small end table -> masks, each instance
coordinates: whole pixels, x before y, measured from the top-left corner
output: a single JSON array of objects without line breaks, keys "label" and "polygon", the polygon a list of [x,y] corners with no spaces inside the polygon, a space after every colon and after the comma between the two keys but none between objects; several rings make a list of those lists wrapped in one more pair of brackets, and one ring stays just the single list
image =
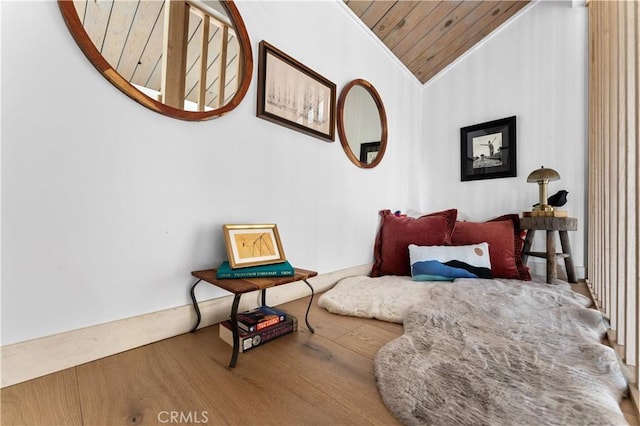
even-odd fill
[{"label": "small end table", "polygon": [[194,271],[191,274],[198,279],[193,285],[190,292],[197,318],[196,324],[189,332],[195,332],[199,325],[201,320],[201,315],[195,295],[195,288],[202,280],[213,285],[228,291],[234,294],[230,317],[231,321],[234,345],[229,367],[233,369],[236,365],[239,351],[239,332],[237,322],[237,316],[240,297],[245,293],[260,290],[262,306],[266,306],[266,289],[272,287],[292,283],[298,281],[303,281],[311,290],[311,298],[305,316],[305,322],[309,330],[314,334],[314,330],[307,319],[314,295],[313,288],[306,279],[316,276],[318,272],[296,268],[293,276],[232,279],[218,279],[216,275],[218,269],[213,269]]},{"label": "small end table", "polygon": [[[572,257],[570,241],[568,235],[568,231],[577,231],[577,218],[563,217],[523,217],[519,219],[521,229],[528,230],[524,244],[522,258],[525,266],[529,256],[542,258],[546,258],[546,283],[553,283],[557,278],[557,258],[563,258],[565,265],[567,274],[567,278],[570,283],[577,283],[575,268]],[[542,230],[546,231],[546,252],[531,252],[530,250],[536,230]],[[556,253],[555,234],[556,230],[559,234],[562,249],[562,253]]]}]

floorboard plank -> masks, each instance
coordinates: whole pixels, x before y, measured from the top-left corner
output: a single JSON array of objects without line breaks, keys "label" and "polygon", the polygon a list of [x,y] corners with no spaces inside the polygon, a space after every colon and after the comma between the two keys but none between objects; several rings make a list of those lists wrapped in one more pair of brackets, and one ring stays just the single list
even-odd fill
[{"label": "floorboard plank", "polygon": [[[296,340],[305,332],[289,334],[262,346],[240,354],[236,368],[232,369],[223,366],[222,362],[228,362],[232,348],[217,337],[217,325],[198,331],[199,336],[183,336],[179,343],[167,345],[195,392],[208,401],[213,410],[222,409],[214,415],[224,416],[224,424],[261,425],[304,424],[348,424],[353,418],[353,408],[342,403],[327,393],[323,386],[329,378],[325,377],[321,387],[307,379],[308,370],[294,366],[303,357],[316,359],[316,354],[299,354],[293,350],[300,347]],[[330,342],[319,336],[313,336],[324,341]],[[314,363],[310,359],[305,365]]]},{"label": "floorboard plank", "polygon": [[82,423],[75,369],[67,369],[16,385],[4,388],[0,392],[2,410],[1,421],[2,425],[81,425]]},{"label": "floorboard plank", "polygon": [[89,425],[142,424],[158,424],[173,411],[185,413],[198,412],[208,409],[208,403],[191,389],[191,385],[176,365],[175,359],[169,354],[163,346],[156,343],[102,359],[76,367],[84,424]]},{"label": "floorboard plank", "polygon": [[[316,297],[309,314],[309,321],[317,334],[325,337],[330,340],[334,340],[363,324],[367,320],[355,317],[337,316],[317,306],[317,299]],[[304,320],[306,311],[308,305],[309,297],[302,298],[280,306],[286,311],[289,312],[297,317],[299,321],[299,329],[306,328]]]},{"label": "floorboard plank", "polygon": [[400,335],[402,333],[396,333],[368,324],[364,324],[336,340],[336,342],[358,353],[363,355],[372,361],[379,349],[387,343]]},{"label": "floorboard plank", "polygon": [[[366,357],[342,345],[306,331],[302,330],[295,334],[295,344],[284,345],[277,349],[291,371],[295,371],[311,384],[334,398],[338,395],[343,395],[337,399],[350,412],[349,417],[340,420],[346,422],[355,418],[366,424],[397,424],[397,422],[387,409],[382,400],[376,386],[372,362]],[[275,350],[266,356],[279,356]]]}]

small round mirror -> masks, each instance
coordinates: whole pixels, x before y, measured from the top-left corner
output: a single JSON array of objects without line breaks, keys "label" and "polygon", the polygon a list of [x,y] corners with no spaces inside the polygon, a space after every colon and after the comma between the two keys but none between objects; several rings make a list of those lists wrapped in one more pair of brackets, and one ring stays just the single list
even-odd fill
[{"label": "small round mirror", "polygon": [[342,91],[338,100],[337,120],[338,124],[338,131],[342,146],[349,159],[356,165],[363,168],[372,168],[379,164],[385,152],[387,141],[387,122],[385,110],[381,99],[378,93],[371,83],[362,79],[356,79],[347,84]]},{"label": "small round mirror", "polygon": [[158,113],[185,120],[205,120],[225,114],[235,108],[245,96],[251,80],[253,63],[250,41],[240,14],[232,0],[166,0],[113,1],[58,0],[59,8],[71,33],[85,55],[105,78],[134,100]]}]

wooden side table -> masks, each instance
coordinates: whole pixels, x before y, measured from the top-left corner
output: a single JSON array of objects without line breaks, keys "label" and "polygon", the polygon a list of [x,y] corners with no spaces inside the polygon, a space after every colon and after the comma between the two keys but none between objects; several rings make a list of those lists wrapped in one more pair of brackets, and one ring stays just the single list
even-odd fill
[{"label": "wooden side table", "polygon": [[303,269],[295,268],[294,276],[276,277],[250,278],[236,279],[217,279],[216,275],[217,269],[213,269],[194,271],[191,274],[198,279],[193,285],[190,292],[197,318],[196,323],[190,332],[195,332],[199,325],[201,320],[201,315],[195,295],[195,288],[202,280],[213,285],[226,290],[234,294],[230,317],[231,321],[234,345],[229,367],[233,369],[236,365],[239,351],[239,332],[237,322],[237,316],[240,297],[245,293],[260,290],[262,307],[266,305],[266,289],[272,287],[292,283],[298,281],[303,281],[311,290],[311,298],[305,316],[305,322],[309,330],[314,334],[314,330],[307,319],[314,295],[313,287],[309,283],[307,279],[317,275],[317,272]]},{"label": "wooden side table", "polygon": [[[542,258],[546,258],[546,283],[553,283],[557,278],[557,272],[556,267],[558,258],[563,258],[564,260],[568,280],[571,284],[577,282],[576,274],[571,252],[570,241],[568,235],[568,231],[577,231],[577,218],[563,217],[524,217],[520,218],[520,228],[528,231],[524,243],[522,259],[525,266],[529,256]],[[546,231],[546,252],[531,252],[530,250],[536,230],[542,230]],[[558,231],[561,243],[562,253],[556,253],[555,232]]]}]

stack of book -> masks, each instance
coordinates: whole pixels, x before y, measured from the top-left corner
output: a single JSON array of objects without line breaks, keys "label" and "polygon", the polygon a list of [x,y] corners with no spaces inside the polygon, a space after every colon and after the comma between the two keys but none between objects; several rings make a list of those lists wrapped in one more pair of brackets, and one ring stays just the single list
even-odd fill
[{"label": "stack of book", "polygon": [[[238,314],[238,322],[239,338],[240,342],[239,351],[244,352],[276,338],[287,334],[297,330],[297,318],[292,315],[278,309],[266,306],[264,306]],[[230,319],[219,324],[219,337],[228,344],[233,346],[233,340],[232,325]]]},{"label": "stack of book", "polygon": [[562,217],[560,218],[568,217],[568,211],[564,210],[541,211],[537,211],[533,210],[535,211],[527,211],[523,212],[522,216],[525,217]]},{"label": "stack of book", "polygon": [[217,279],[228,279],[251,278],[272,277],[293,276],[295,271],[291,264],[287,261],[280,263],[266,265],[262,265],[250,267],[245,267],[232,269],[228,261],[224,261],[217,270],[216,275]]}]

